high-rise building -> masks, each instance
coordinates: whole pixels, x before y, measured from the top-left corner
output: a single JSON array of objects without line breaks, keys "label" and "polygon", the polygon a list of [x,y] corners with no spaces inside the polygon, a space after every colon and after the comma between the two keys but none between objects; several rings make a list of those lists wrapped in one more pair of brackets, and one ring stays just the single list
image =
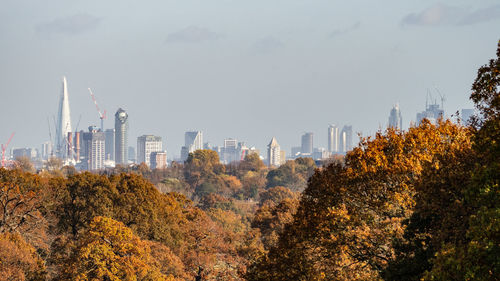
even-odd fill
[{"label": "high-rise building", "polygon": [[116,164],[128,164],[128,115],[123,109],[119,108],[115,115],[115,160]]},{"label": "high-rise building", "polygon": [[62,92],[60,98],[58,111],[56,133],[56,155],[63,159],[67,159],[67,153],[68,149],[67,144],[67,139],[68,133],[72,131],[70,113],[69,100],[66,77],[63,77]]},{"label": "high-rise building", "polygon": [[105,159],[108,160],[114,161],[115,159],[115,129],[106,129],[105,132],[105,140],[106,138],[105,145],[105,150],[106,148],[105,155]]},{"label": "high-rise building", "polygon": [[137,138],[137,163],[144,163],[150,167],[151,167],[151,154],[154,152],[162,152],[162,138],[158,136],[150,135],[144,135]]},{"label": "high-rise building", "polygon": [[341,152],[344,153],[348,152],[348,151],[352,150],[352,126],[344,126],[341,132],[340,139]]},{"label": "high-rise building", "polygon": [[153,169],[165,169],[167,166],[167,152],[165,151],[160,151],[156,152],[152,152],[151,155],[151,166],[149,166]]},{"label": "high-rise building", "polygon": [[273,166],[276,167],[280,165],[281,165],[281,155],[280,146],[277,141],[275,137],[274,136],[268,145],[268,152],[267,150],[268,162],[269,166]]},{"label": "high-rise building", "polygon": [[89,132],[83,133],[84,151],[84,163],[86,163],[86,170],[99,170],[104,168],[105,152],[105,134],[101,130],[94,126],[89,126]]},{"label": "high-rise building", "polygon": [[42,159],[47,160],[51,157],[53,156],[53,147],[52,142],[48,141],[46,143],[45,141],[42,145],[41,153]]},{"label": "high-rise building", "polygon": [[470,121],[471,117],[474,115],[474,109],[462,109],[461,112],[460,119],[462,124],[466,124]]},{"label": "high-rise building", "polygon": [[439,105],[436,101],[434,104],[426,104],[426,110],[417,114],[416,118],[417,120],[417,126],[420,125],[421,121],[424,119],[428,119],[431,123],[436,124],[437,120],[444,117],[444,111]]},{"label": "high-rise building", "polygon": [[331,153],[337,153],[339,149],[339,130],[337,126],[335,125],[329,125],[328,130],[328,151]]},{"label": "high-rise building", "polygon": [[393,128],[398,130],[402,130],[403,129],[402,124],[402,115],[398,104],[396,104],[391,110],[389,118],[388,126],[389,128]]},{"label": "high-rise building", "polygon": [[189,153],[191,153],[197,150],[199,150],[203,149],[203,139],[202,132],[200,131],[190,131],[185,133],[185,144],[181,149],[181,160],[184,161],[188,158]]},{"label": "high-rise building", "polygon": [[303,135],[301,139],[301,154],[312,154],[313,152],[313,134],[312,132],[308,132]]},{"label": "high-rise building", "polygon": [[129,146],[128,149],[128,161],[132,163],[136,163],[136,151],[134,147],[133,146]]}]

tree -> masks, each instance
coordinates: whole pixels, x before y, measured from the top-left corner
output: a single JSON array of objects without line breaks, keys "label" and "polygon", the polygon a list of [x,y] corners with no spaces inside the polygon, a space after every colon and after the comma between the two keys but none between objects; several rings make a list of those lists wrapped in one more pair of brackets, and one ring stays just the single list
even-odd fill
[{"label": "tree", "polygon": [[21,233],[27,238],[34,238],[33,235],[37,236],[46,228],[46,223],[39,209],[42,207],[43,191],[43,186],[38,176],[23,172],[20,170],[7,170],[0,167],[0,233],[13,232]]},{"label": "tree", "polygon": [[151,255],[151,251],[149,245],[133,234],[131,230],[121,223],[105,217],[95,217],[91,222],[88,229],[79,238],[77,247],[61,277],[75,280],[168,280],[166,276],[156,267],[155,262]]},{"label": "tree", "polygon": [[0,281],[15,280],[33,280],[31,281],[40,280],[46,280],[46,271],[42,261],[38,256],[34,247],[28,243],[17,233],[10,233],[0,233]]},{"label": "tree", "polygon": [[299,207],[292,223],[284,227],[276,247],[270,249],[269,254],[251,267],[247,276],[249,280],[361,280],[380,279],[380,274],[394,256],[393,240],[401,239],[404,232],[404,222],[411,215],[415,202],[416,187],[422,177],[424,169],[431,166],[440,167],[446,158],[441,156],[448,154],[454,155],[470,149],[470,133],[463,128],[448,122],[440,121],[437,127],[426,121],[405,133],[389,129],[385,134],[379,133],[374,137],[361,140],[360,145],[346,155],[345,164],[335,163],[315,172],[302,196]]},{"label": "tree", "polygon": [[497,280],[500,273],[500,184],[500,66],[500,40],[497,47],[497,58],[492,60],[486,65],[481,67],[478,71],[477,77],[472,87],[472,93],[470,97],[480,114],[474,118],[473,124],[477,130],[473,138],[473,147],[478,156],[476,165],[472,172],[469,184],[463,186],[464,205],[471,210],[468,215],[459,217],[466,228],[465,232],[460,239],[448,239],[444,241],[443,247],[438,250],[432,262],[432,267],[424,275],[424,280],[451,280],[451,278],[466,280]]}]

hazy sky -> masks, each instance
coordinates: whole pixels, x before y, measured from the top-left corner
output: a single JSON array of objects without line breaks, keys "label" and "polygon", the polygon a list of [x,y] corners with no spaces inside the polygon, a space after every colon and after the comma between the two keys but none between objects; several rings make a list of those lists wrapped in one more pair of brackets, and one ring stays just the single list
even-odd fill
[{"label": "hazy sky", "polygon": [[17,132],[10,147],[37,146],[49,139],[47,118],[56,115],[63,74],[67,77],[74,130],[81,114],[79,130],[100,122],[87,88],[91,87],[101,105],[109,114],[104,127],[114,127],[114,114],[120,106],[129,113],[130,130],[129,143],[135,146],[137,135],[153,134],[162,136],[170,157],[179,155],[185,130],[203,130],[205,141],[221,146],[224,138],[232,137],[256,146],[264,154],[267,144],[274,135],[284,149],[299,145],[301,134],[309,130],[315,134],[315,147],[326,147],[327,124],[352,125],[355,131],[368,135],[385,126],[392,105],[399,102],[406,127],[425,106],[427,89],[437,89],[446,96],[445,110],[448,115],[459,109],[473,107],[468,99],[477,68],[493,58],[500,35],[500,4],[499,0],[449,1],[371,0],[338,1],[332,0],[175,0],[141,1],[119,0],[2,0],[0,7],[0,70],[1,120],[0,143],[5,143],[13,130]]}]

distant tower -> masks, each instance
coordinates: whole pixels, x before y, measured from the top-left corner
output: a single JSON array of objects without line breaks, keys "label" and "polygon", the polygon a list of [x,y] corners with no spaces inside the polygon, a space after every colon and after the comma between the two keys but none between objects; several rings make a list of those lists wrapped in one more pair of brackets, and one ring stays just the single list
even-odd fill
[{"label": "distant tower", "polygon": [[115,115],[115,160],[116,164],[128,164],[128,115],[123,109],[119,108]]},{"label": "distant tower", "polygon": [[423,119],[428,119],[431,123],[436,124],[438,119],[444,117],[444,111],[442,107],[440,109],[440,105],[439,105],[436,100],[433,104],[428,104],[428,102],[426,102],[426,110],[419,113],[418,112],[416,117],[417,121],[417,127],[421,123]]},{"label": "distant tower", "polygon": [[328,130],[328,151],[331,153],[336,153],[338,152],[339,136],[339,130],[337,126],[335,125],[329,125]]},{"label": "distant tower", "polygon": [[144,135],[137,138],[137,163],[145,163],[149,167],[151,167],[151,154],[154,152],[162,152],[162,138],[158,136],[148,135]]},{"label": "distant tower", "polygon": [[280,147],[275,137],[273,137],[271,141],[268,145],[268,162],[269,166],[274,166],[276,167],[280,165],[281,163],[281,154]]},{"label": "distant tower", "polygon": [[68,94],[66,77],[63,77],[62,93],[60,99],[57,119],[56,138],[56,155],[62,159],[66,159],[67,153],[67,139],[68,133],[72,131],[71,124],[70,114],[69,99]]},{"label": "distant tower", "polygon": [[389,123],[388,127],[393,128],[398,130],[402,130],[402,115],[398,104],[396,104],[391,110],[389,118]]},{"label": "distant tower", "polygon": [[301,139],[301,153],[304,154],[312,154],[313,152],[313,134],[312,132],[308,132],[303,135]]},{"label": "distant tower", "polygon": [[474,114],[474,109],[462,109],[461,112],[460,118],[460,122],[463,124],[469,124],[469,122],[471,118]]},{"label": "distant tower", "polygon": [[105,152],[105,134],[101,130],[94,126],[89,126],[89,133],[83,133],[83,138],[85,150],[84,153],[87,166],[87,170],[99,170],[104,168]]},{"label": "distant tower", "polygon": [[188,158],[189,153],[191,153],[197,150],[199,150],[203,149],[203,136],[201,131],[190,131],[185,133],[185,144],[181,149],[181,160],[184,161]]},{"label": "distant tower", "polygon": [[106,160],[110,160],[114,161],[115,159],[115,129],[106,129],[105,132],[105,140],[106,138],[105,150]]},{"label": "distant tower", "polygon": [[351,150],[352,148],[352,126],[344,126],[341,132],[340,140],[341,152],[344,153],[345,153]]}]

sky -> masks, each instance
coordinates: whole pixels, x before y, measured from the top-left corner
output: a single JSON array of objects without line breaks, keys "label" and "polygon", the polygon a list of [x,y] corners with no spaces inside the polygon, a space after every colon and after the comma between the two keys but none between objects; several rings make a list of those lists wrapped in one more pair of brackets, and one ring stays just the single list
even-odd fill
[{"label": "sky", "polygon": [[387,126],[389,113],[394,104],[399,103],[405,128],[424,107],[428,90],[440,101],[439,92],[445,97],[444,110],[449,115],[463,108],[473,108],[469,97],[477,69],[493,58],[500,35],[500,2],[496,0],[463,1],[459,0],[428,1],[390,0],[145,0],[141,1],[121,0],[2,0],[0,7],[0,130],[0,143],[5,143],[15,131],[10,147],[40,147],[42,142],[49,140],[49,119],[53,136],[55,131],[52,119],[56,114],[63,76],[67,77],[73,129],[84,129],[91,125],[100,125],[99,117],[87,89],[91,87],[100,106],[108,112],[105,128],[114,127],[114,114],[120,106],[129,113],[129,144],[136,146],[136,138],[144,133],[162,136],[169,158],[179,156],[185,131],[202,130],[205,142],[222,146],[224,138],[235,138],[261,150],[263,156],[273,135],[289,154],[291,146],[300,146],[300,136],[305,132],[314,132],[314,147],[326,147],[328,124],[352,125],[355,132],[367,136]]}]

